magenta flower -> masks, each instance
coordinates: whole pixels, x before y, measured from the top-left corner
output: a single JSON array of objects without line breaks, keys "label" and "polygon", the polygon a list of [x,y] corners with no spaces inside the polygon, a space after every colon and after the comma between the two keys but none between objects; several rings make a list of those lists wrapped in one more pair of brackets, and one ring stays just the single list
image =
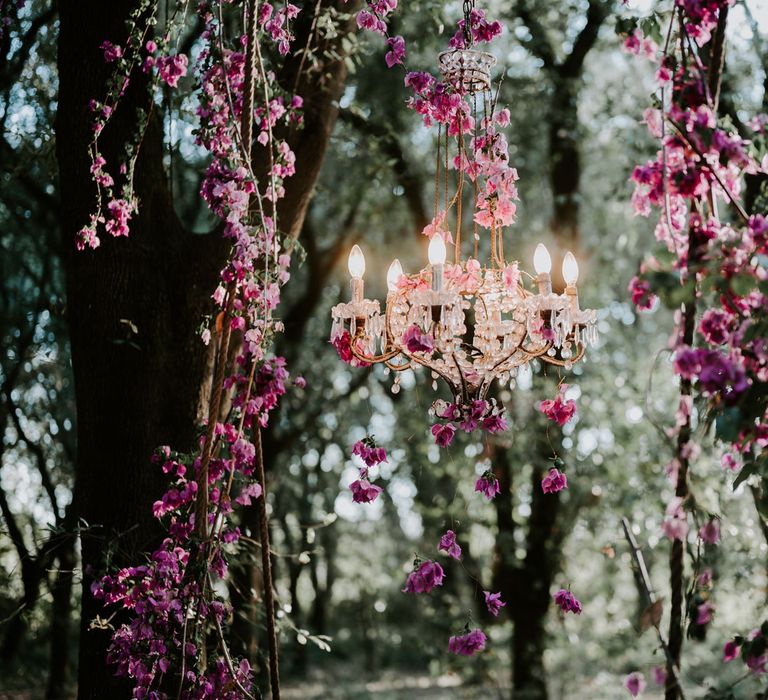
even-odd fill
[{"label": "magenta flower", "polygon": [[506,606],[505,602],[501,600],[501,596],[500,592],[492,593],[488,591],[483,591],[484,594],[486,606],[489,612],[497,618],[501,609],[501,608]]},{"label": "magenta flower", "polygon": [[480,629],[476,629],[461,635],[449,637],[448,651],[453,654],[467,656],[471,656],[484,649],[487,637]]},{"label": "magenta flower", "polygon": [[564,395],[567,388],[567,384],[561,384],[558,391],[558,394],[554,400],[545,400],[540,402],[539,406],[539,410],[546,415],[549,420],[551,420],[561,426],[563,426],[574,416],[576,409],[576,405],[574,400],[570,400],[564,401]]},{"label": "magenta flower", "polygon": [[435,439],[436,444],[442,447],[446,447],[450,445],[454,438],[456,430],[455,425],[448,423],[443,425],[439,424],[432,425],[431,432]]},{"label": "magenta flower", "polygon": [[454,531],[448,530],[441,536],[437,550],[445,552],[449,556],[457,560],[460,560],[462,551],[460,546],[456,541],[456,535]]},{"label": "magenta flower", "polygon": [[740,646],[735,640],[730,640],[725,643],[723,650],[723,662],[726,663],[731,661],[735,659],[739,656],[740,652]]},{"label": "magenta flower", "polygon": [[365,462],[366,466],[370,468],[387,461],[386,451],[382,448],[378,447],[372,436],[366,436],[365,438],[355,443],[352,449],[352,454],[360,457]]},{"label": "magenta flower", "polygon": [[717,544],[720,539],[720,524],[718,519],[713,518],[700,528],[699,533],[699,537],[707,544]]},{"label": "magenta flower", "polygon": [[123,51],[121,47],[105,40],[100,46],[103,52],[105,62],[110,63],[118,60],[123,55]]},{"label": "magenta flower", "polygon": [[375,501],[376,499],[383,490],[381,487],[370,483],[367,479],[360,479],[353,482],[349,485],[353,498],[353,502],[358,503],[369,503]]},{"label": "magenta flower", "polygon": [[506,420],[499,415],[493,415],[483,419],[482,424],[483,428],[488,432],[493,434],[507,430],[509,426]]},{"label": "magenta flower", "polygon": [[556,493],[568,487],[566,474],[553,467],[546,476],[541,481],[542,490],[545,494],[552,493]]},{"label": "magenta flower", "polygon": [[403,592],[412,593],[428,593],[436,587],[441,586],[444,578],[444,571],[438,562],[430,560],[420,562],[417,560],[414,570],[409,574]]},{"label": "magenta flower", "polygon": [[431,353],[434,351],[434,341],[430,334],[422,332],[418,325],[412,324],[404,333],[402,339],[403,344],[409,352],[414,353],[418,352]]},{"label": "magenta flower", "polygon": [[759,656],[749,656],[745,658],[745,662],[748,668],[755,674],[766,673],[766,665],[768,662],[768,655],[763,654]]},{"label": "magenta flower", "polygon": [[653,679],[654,677],[654,683],[658,686],[664,687],[666,685],[667,675],[666,669],[662,666],[654,666],[652,669]]},{"label": "magenta flower", "polygon": [[499,481],[491,471],[487,471],[476,481],[474,491],[483,494],[488,501],[492,500],[500,491]]},{"label": "magenta flower", "polygon": [[[352,353],[351,344],[351,334],[346,330],[334,337],[331,342],[340,359],[352,367],[369,367],[370,363],[360,360]],[[356,349],[360,348],[357,345]]]},{"label": "magenta flower", "polygon": [[168,86],[173,88],[177,87],[179,80],[187,75],[188,63],[188,59],[186,55],[182,54],[167,56],[157,59],[156,63],[159,75]]},{"label": "magenta flower", "polygon": [[624,686],[633,697],[637,697],[643,693],[647,685],[643,674],[637,672],[633,672],[626,677],[624,681]]},{"label": "magenta flower", "polygon": [[582,613],[582,605],[570,591],[561,588],[553,597],[555,603],[564,613],[571,612],[577,615]]},{"label": "magenta flower", "polygon": [[712,616],[715,610],[715,606],[708,602],[705,602],[697,607],[695,624],[703,626],[708,624],[712,621]]},{"label": "magenta flower", "polygon": [[631,300],[638,310],[645,311],[652,309],[657,300],[657,296],[652,291],[649,283],[636,276],[632,278],[629,284],[628,290],[631,296]]},{"label": "magenta flower", "polygon": [[388,67],[391,68],[397,64],[402,64],[406,53],[405,46],[405,42],[402,36],[396,36],[388,39],[387,44],[390,49],[385,56],[385,61]]}]

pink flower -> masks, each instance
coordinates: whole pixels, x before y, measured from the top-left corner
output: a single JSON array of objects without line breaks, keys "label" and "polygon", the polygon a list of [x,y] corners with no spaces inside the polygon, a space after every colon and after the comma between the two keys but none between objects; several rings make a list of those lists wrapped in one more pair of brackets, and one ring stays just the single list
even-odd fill
[{"label": "pink flower", "polygon": [[507,421],[500,415],[495,414],[482,419],[482,427],[488,432],[492,434],[504,431],[509,427]]},{"label": "pink flower", "polygon": [[561,384],[559,388],[558,394],[554,400],[545,400],[540,402],[539,406],[539,410],[546,415],[549,420],[551,420],[561,426],[563,426],[574,416],[576,409],[576,405],[574,400],[571,399],[564,402],[564,395],[567,388],[567,384]]},{"label": "pink flower", "polygon": [[124,199],[117,199],[108,202],[107,207],[110,217],[105,223],[105,230],[113,236],[127,236],[129,232],[128,223],[134,210],[133,204]]},{"label": "pink flower", "polygon": [[630,281],[628,288],[632,302],[638,310],[645,311],[652,309],[657,301],[657,296],[651,290],[650,284],[636,276]]},{"label": "pink flower", "polygon": [[423,562],[417,562],[413,571],[409,574],[403,592],[412,593],[429,593],[434,588],[442,585],[444,577],[444,572],[439,563],[435,561],[428,560]]},{"label": "pink flower", "polygon": [[383,490],[382,488],[371,483],[366,479],[360,479],[353,482],[349,485],[353,498],[353,502],[358,503],[369,503],[375,501],[376,499]]},{"label": "pink flower", "polygon": [[652,672],[655,684],[662,687],[666,685],[667,673],[665,668],[661,666],[655,666],[652,668]]},{"label": "pink flower", "polygon": [[396,36],[388,39],[387,44],[391,49],[385,54],[385,61],[388,67],[391,68],[397,64],[402,64],[406,53],[404,40],[402,36]]},{"label": "pink flower", "polygon": [[251,505],[251,499],[258,499],[262,494],[262,489],[259,483],[253,482],[243,488],[235,499],[236,502],[241,505],[247,506]]},{"label": "pink flower", "polygon": [[665,517],[662,524],[662,528],[666,536],[671,540],[678,540],[683,541],[688,533],[688,527],[687,517],[682,505],[682,498],[678,497],[674,497],[667,507]]},{"label": "pink flower", "polygon": [[485,634],[479,629],[475,629],[462,635],[449,637],[448,651],[453,654],[467,656],[471,656],[484,649],[487,638]]},{"label": "pink flower", "polygon": [[331,342],[338,354],[341,360],[353,367],[369,367],[370,363],[360,360],[353,355],[351,347],[351,337],[349,331],[345,330],[334,338]]},{"label": "pink flower", "polygon": [[501,608],[507,604],[501,600],[501,595],[498,591],[497,593],[492,593],[488,591],[483,591],[484,594],[486,606],[489,612],[496,617],[498,617]]},{"label": "pink flower", "polygon": [[637,697],[643,693],[647,686],[644,676],[638,672],[634,672],[627,676],[624,681],[624,686],[633,697]]},{"label": "pink flower", "polygon": [[731,661],[735,659],[739,656],[740,652],[740,646],[735,640],[730,640],[725,643],[723,650],[723,662],[726,663]]},{"label": "pink flower", "polygon": [[436,444],[442,447],[448,447],[452,442],[454,438],[456,430],[455,425],[448,423],[443,425],[439,424],[432,425],[431,432],[435,439]]},{"label": "pink flower", "polygon": [[506,289],[511,291],[516,290],[520,282],[520,272],[517,263],[505,266],[502,273],[502,280]]},{"label": "pink flower", "polygon": [[707,544],[717,544],[720,539],[720,528],[719,519],[713,518],[700,528],[699,533],[699,537]]},{"label": "pink flower", "polygon": [[445,552],[449,556],[457,560],[460,560],[462,551],[460,546],[456,541],[456,535],[454,531],[448,530],[441,536],[437,550]]},{"label": "pink flower", "polygon": [[707,625],[711,621],[715,608],[711,603],[705,602],[697,607],[695,625]]},{"label": "pink flower", "polygon": [[582,613],[582,605],[570,591],[561,588],[553,597],[555,603],[564,613],[571,612],[577,615]]},{"label": "pink flower", "polygon": [[414,353],[418,352],[431,353],[434,351],[434,341],[430,334],[422,332],[418,325],[412,324],[404,333],[402,339],[403,344],[409,352]]},{"label": "pink flower", "polygon": [[105,62],[110,63],[118,60],[124,55],[121,47],[105,40],[100,46],[103,52]]},{"label": "pink flower", "polygon": [[491,500],[500,492],[500,488],[498,480],[492,472],[487,471],[476,481],[474,491],[483,494],[487,500]]},{"label": "pink flower", "polygon": [[352,454],[360,457],[365,463],[368,468],[373,467],[380,463],[387,461],[386,451],[382,448],[378,447],[373,437],[368,436],[362,440],[358,441],[353,445]]},{"label": "pink flower", "polygon": [[177,87],[179,80],[186,75],[188,67],[188,59],[186,55],[182,54],[167,56],[157,59],[156,63],[160,77],[165,81],[168,86],[173,88]]},{"label": "pink flower", "polygon": [[552,493],[556,493],[568,487],[567,482],[567,478],[565,474],[561,472],[556,468],[552,468],[547,475],[541,481],[542,490],[545,494]]}]

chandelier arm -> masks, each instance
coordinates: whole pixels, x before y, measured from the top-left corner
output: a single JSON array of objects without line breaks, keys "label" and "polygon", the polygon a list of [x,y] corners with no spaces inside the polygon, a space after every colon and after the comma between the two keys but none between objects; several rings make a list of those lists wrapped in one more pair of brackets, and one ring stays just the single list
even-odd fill
[{"label": "chandelier arm", "polygon": [[419,358],[413,355],[408,354],[406,351],[402,351],[403,355],[408,358],[410,362],[414,362],[419,365],[424,367],[437,374],[448,384],[455,396],[457,393],[457,388],[455,383],[449,376],[426,361]]},{"label": "chandelier arm", "polygon": [[[390,351],[385,351],[380,355],[368,356],[356,350],[355,346],[357,342],[362,339],[361,333],[356,333],[355,337],[350,342],[350,350],[356,359],[372,364],[376,364],[389,361],[402,352],[396,348]],[[391,339],[388,337],[386,347],[391,347]]]},{"label": "chandelier arm", "polygon": [[397,372],[401,372],[410,369],[412,366],[410,359],[404,363],[399,365],[394,363],[389,360],[384,361],[386,367],[393,371]]},{"label": "chandelier arm", "polygon": [[580,343],[578,346],[579,349],[577,353],[574,357],[567,360],[562,360],[545,355],[540,358],[545,362],[560,367],[564,367],[568,364],[574,364],[579,361],[584,357],[586,350],[586,346]]},{"label": "chandelier arm", "polygon": [[469,399],[469,394],[466,381],[462,370],[460,366],[457,358],[455,353],[452,353],[451,357],[453,360],[459,374],[459,377],[461,381],[462,391],[462,397],[463,403],[467,403]]},{"label": "chandelier arm", "polygon": [[[542,348],[540,352],[533,353],[523,348],[521,343],[508,355],[493,366],[490,371],[491,375],[490,381],[485,377],[481,386],[481,393],[484,397],[493,382],[497,379],[496,370],[512,358],[516,353],[520,352],[527,356],[527,361],[541,357],[546,356],[546,352],[552,347],[552,343],[548,343]],[[519,363],[514,366],[518,366],[523,363]]]}]

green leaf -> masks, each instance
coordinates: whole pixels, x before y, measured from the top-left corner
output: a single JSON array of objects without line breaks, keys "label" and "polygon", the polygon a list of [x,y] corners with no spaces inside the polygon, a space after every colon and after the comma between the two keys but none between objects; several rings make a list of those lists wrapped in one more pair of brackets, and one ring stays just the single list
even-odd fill
[{"label": "green leaf", "polygon": [[734,491],[753,474],[756,473],[758,465],[753,462],[744,465],[734,481],[733,486]]}]

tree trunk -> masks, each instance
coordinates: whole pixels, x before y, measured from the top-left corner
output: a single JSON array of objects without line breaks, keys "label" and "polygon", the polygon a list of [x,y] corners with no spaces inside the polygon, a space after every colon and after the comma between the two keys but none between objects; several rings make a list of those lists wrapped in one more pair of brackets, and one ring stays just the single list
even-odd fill
[{"label": "tree trunk", "polygon": [[48,669],[48,679],[45,700],[65,700],[70,697],[68,685],[70,668],[71,620],[72,607],[73,575],[76,559],[73,537],[67,537],[62,542],[58,555],[58,569],[54,574],[52,586],[52,617],[50,627],[50,657]]},{"label": "tree trunk", "polygon": [[[129,684],[116,679],[104,660],[110,630],[89,629],[91,621],[105,612],[89,591],[91,582],[109,566],[138,563],[161,535],[150,509],[166,484],[161,472],[149,463],[153,449],[166,443],[182,451],[195,446],[198,398],[206,367],[206,350],[194,333],[203,314],[210,310],[210,297],[228,248],[217,236],[197,236],[185,231],[174,212],[162,163],[162,129],[153,116],[141,147],[135,182],[140,204],[128,238],[114,239],[104,234],[98,251],[75,252],[74,237],[94,210],[95,192],[90,180],[88,150],[91,137],[89,99],[103,99],[111,66],[105,65],[99,46],[105,39],[124,44],[126,19],[139,0],[61,2],[58,64],[60,87],[56,131],[62,204],[61,219],[66,254],[68,311],[78,414],[78,456],[75,497],[78,515],[89,524],[82,536],[83,583],[79,665],[79,699],[130,697]],[[287,197],[281,205],[281,229],[294,235],[299,231],[329,138],[346,72],[343,60],[323,61],[322,46],[315,72],[298,80],[299,93],[306,95],[305,129],[290,136],[296,157],[297,174],[286,183]],[[123,156],[124,146],[135,129],[137,108],[151,109],[144,75],[137,72],[101,139],[102,152],[113,172]],[[312,17],[303,16],[296,28],[297,45],[305,46]],[[289,81],[297,75],[299,57],[290,61],[280,82]],[[139,330],[134,335],[127,320]]]}]

